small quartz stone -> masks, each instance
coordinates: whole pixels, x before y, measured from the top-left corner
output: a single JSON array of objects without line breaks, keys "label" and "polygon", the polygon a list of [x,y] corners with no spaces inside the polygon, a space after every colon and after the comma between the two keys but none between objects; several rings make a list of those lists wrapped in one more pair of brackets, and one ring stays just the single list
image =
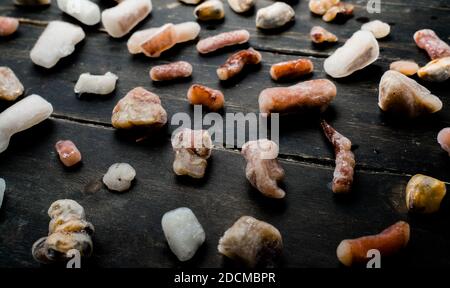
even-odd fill
[{"label": "small quartz stone", "polygon": [[259,99],[258,98],[260,112],[264,115],[269,115],[272,113],[293,113],[305,110],[313,110],[325,111],[331,102],[333,101],[337,94],[337,89],[333,82],[327,79],[316,79],[314,80],[299,82],[298,84],[287,87],[277,87],[267,88],[260,92]]},{"label": "small quartz stone", "polygon": [[115,128],[122,129],[127,129],[135,127],[153,127],[158,128],[164,126],[167,121],[167,113],[161,105],[160,98],[155,94],[146,90],[140,86],[127,93],[127,95],[119,101],[113,110],[112,117],[112,124]]},{"label": "small quartz stone", "polygon": [[190,87],[187,93],[187,98],[190,104],[195,105],[202,105],[206,107],[212,111],[217,111],[223,108],[224,104],[224,96],[222,92],[199,84],[195,84]]},{"label": "small quartz stone", "polygon": [[314,65],[311,60],[302,58],[297,59],[284,62],[277,63],[272,65],[270,70],[270,74],[273,80],[286,79],[291,79],[296,78],[312,73],[314,68]]},{"label": "small quartz stone", "polygon": [[237,13],[244,13],[248,11],[252,8],[253,8],[255,4],[255,0],[228,0],[228,3],[232,10]]},{"label": "small quartz stone", "polygon": [[415,74],[416,74],[419,69],[419,68],[418,64],[413,61],[409,61],[399,60],[401,61],[396,61],[390,64],[390,70],[393,70],[401,73],[407,76],[411,76]]},{"label": "small quartz stone", "polygon": [[89,73],[85,73],[81,74],[76,84],[74,89],[75,93],[79,94],[88,93],[102,95],[106,95],[111,93],[115,90],[116,84],[118,77],[114,74],[110,72],[105,73],[107,74],[101,75],[92,75]]},{"label": "small quartz stone", "polygon": [[338,4],[339,4],[340,0],[310,0],[309,3],[309,8],[312,13],[319,15],[323,15],[332,7]]},{"label": "small quartz stone", "polygon": [[184,128],[175,135],[172,140],[172,146],[175,153],[175,159],[173,165],[174,172],[178,175],[187,175],[194,178],[201,178],[204,176],[207,165],[207,160],[211,155],[212,146],[213,148],[211,137],[206,130],[192,130],[188,128]]},{"label": "small quartz stone", "polygon": [[85,38],[85,33],[81,27],[66,22],[58,21],[51,21],[39,38],[30,53],[31,60],[37,65],[47,68],[55,66],[60,59],[73,53],[75,49],[75,45]]},{"label": "small quartz stone", "polygon": [[407,185],[406,190],[406,204],[408,209],[412,212],[428,214],[437,212],[440,208],[441,203],[446,194],[446,187],[445,183],[439,180],[425,175],[417,174],[411,178]]},{"label": "small quartz stone", "polygon": [[450,47],[447,43],[440,39],[434,31],[430,29],[423,29],[418,31],[414,35],[414,39],[418,47],[425,50],[428,54],[431,59],[433,60],[445,57],[450,57]]},{"label": "small quartz stone", "polygon": [[379,20],[375,20],[364,24],[362,25],[361,30],[365,31],[369,31],[372,32],[377,39],[383,38],[389,35],[390,33],[390,25]]},{"label": "small quartz stone", "polygon": [[445,187],[445,183],[435,178],[419,174],[413,176],[406,186],[406,207],[408,207],[409,211],[426,214],[438,212],[447,190]]},{"label": "small quartz stone", "polygon": [[256,27],[262,29],[272,29],[281,27],[294,20],[295,18],[295,12],[291,6],[283,2],[277,2],[269,6],[259,9],[256,16]]},{"label": "small quartz stone", "polygon": [[422,86],[412,79],[396,71],[388,70],[381,78],[379,89],[379,100],[378,104],[381,110],[408,116],[412,118],[422,115],[437,112],[441,110],[443,105],[440,99],[431,93],[429,90]]},{"label": "small quartz stone", "polygon": [[45,264],[56,262],[66,262],[74,257],[73,250],[78,250],[79,255],[85,257],[91,256],[93,249],[93,244],[91,236],[94,232],[94,226],[86,220],[85,215],[84,208],[74,200],[66,199],[54,201],[48,210],[48,214],[51,219],[49,225],[48,236],[39,239],[32,245],[32,254],[34,259],[39,262]]},{"label": "small quartz stone", "polygon": [[440,59],[433,60],[425,66],[419,69],[417,73],[419,77],[428,81],[437,82],[443,82],[449,79],[450,77],[450,57],[446,57],[442,58],[438,58]]},{"label": "small quartz stone", "polygon": [[115,38],[119,38],[124,36],[130,32],[136,25],[144,19],[151,13],[152,9],[152,4],[151,0],[125,0],[127,1],[122,1],[114,7],[107,9],[103,11],[101,16],[103,25],[109,35]]},{"label": "small quartz stone", "polygon": [[312,41],[317,44],[324,43],[324,42],[333,43],[338,41],[338,37],[332,33],[323,28],[319,26],[314,26],[311,30],[310,34],[311,38]]},{"label": "small quartz stone", "polygon": [[22,84],[13,71],[8,67],[0,67],[0,99],[9,101],[13,101],[17,99],[24,92],[24,88]]},{"label": "small quartz stone", "polygon": [[193,257],[198,249],[205,241],[205,233],[201,225],[191,209],[187,208],[178,208],[164,214],[161,221],[164,234],[171,250],[177,257],[181,261],[188,261]]},{"label": "small quartz stone", "polygon": [[15,134],[30,128],[33,126],[38,124],[48,118],[53,111],[52,105],[40,96],[35,94],[33,94],[17,102],[5,110],[0,115],[0,154],[8,148],[11,137]]},{"label": "small quartz stone", "polygon": [[182,78],[190,77],[192,74],[193,68],[191,64],[185,61],[178,61],[171,63],[157,66],[153,67],[150,71],[150,78],[154,81],[167,81]]},{"label": "small quartz stone", "polygon": [[227,61],[216,70],[218,76],[220,80],[227,80],[237,75],[243,70],[246,65],[255,65],[260,63],[262,59],[262,55],[258,52],[252,48],[247,49],[239,51],[228,58]]},{"label": "small quartz stone", "polygon": [[324,61],[324,68],[327,74],[335,78],[340,78],[348,76],[359,70],[360,70],[371,64],[377,60],[379,56],[379,46],[377,41],[371,32],[365,31],[357,31],[344,45],[344,46],[338,49],[329,57]]},{"label": "small quartz stone", "polygon": [[222,2],[218,0],[209,0],[197,6],[195,10],[194,9],[194,14],[196,18],[202,21],[219,20],[224,18],[225,14],[224,10],[224,6]]},{"label": "small quartz stone", "polygon": [[0,16],[0,36],[8,36],[16,32],[19,26],[19,22],[16,18]]},{"label": "small quartz stone", "polygon": [[98,5],[88,0],[57,0],[57,2],[59,9],[86,25],[94,25],[100,22],[101,16],[100,9]]},{"label": "small quartz stone", "polygon": [[279,231],[273,226],[265,222],[261,221],[249,216],[242,216],[229,228],[219,240],[218,252],[232,259],[238,260],[250,267],[263,266],[271,266],[278,256],[281,254],[283,245],[282,241],[282,237]]},{"label": "small quartz stone", "polygon": [[6,188],[6,183],[4,179],[2,178],[0,178],[0,208],[2,207],[3,199],[4,199],[4,195]]},{"label": "small quartz stone", "polygon": [[130,38],[127,43],[128,49],[131,54],[143,53],[149,57],[159,57],[161,53],[171,48],[176,44],[196,39],[201,29],[199,24],[195,22],[183,22],[185,23],[175,24],[169,23],[157,28],[151,28],[135,32]]},{"label": "small quartz stone", "polygon": [[75,165],[81,161],[81,153],[73,142],[69,140],[61,140],[56,143],[55,147],[61,161],[66,167],[70,167]]},{"label": "small quartz stone", "polygon": [[280,199],[285,197],[285,191],[278,186],[278,182],[284,178],[285,174],[284,170],[278,162],[277,159],[279,149],[276,143],[267,139],[259,139],[261,140],[249,141],[243,145],[241,153],[247,161],[246,170],[246,178],[248,179],[252,186],[259,190],[264,196],[271,198]]},{"label": "small quartz stone", "polygon": [[199,53],[204,54],[210,53],[219,49],[229,46],[241,44],[245,43],[249,40],[250,36],[249,32],[246,30],[236,30],[222,33],[203,39],[198,42],[196,47]]},{"label": "small quartz stone", "polygon": [[116,163],[111,165],[107,172],[103,178],[103,183],[107,186],[109,190],[121,192],[128,190],[131,186],[131,184],[134,179],[136,175],[135,169],[130,165],[126,163]]}]

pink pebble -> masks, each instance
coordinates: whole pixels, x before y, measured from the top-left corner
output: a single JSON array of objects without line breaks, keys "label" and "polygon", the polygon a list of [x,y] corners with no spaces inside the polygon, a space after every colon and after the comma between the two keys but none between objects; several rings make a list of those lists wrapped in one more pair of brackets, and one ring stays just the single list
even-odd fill
[{"label": "pink pebble", "polygon": [[61,140],[56,143],[55,147],[59,155],[59,157],[61,161],[66,167],[70,167],[73,166],[81,161],[81,154],[80,152],[72,141],[68,140]]},{"label": "pink pebble", "polygon": [[19,25],[19,21],[17,19],[10,17],[0,16],[0,36],[8,36],[12,34],[17,30]]}]

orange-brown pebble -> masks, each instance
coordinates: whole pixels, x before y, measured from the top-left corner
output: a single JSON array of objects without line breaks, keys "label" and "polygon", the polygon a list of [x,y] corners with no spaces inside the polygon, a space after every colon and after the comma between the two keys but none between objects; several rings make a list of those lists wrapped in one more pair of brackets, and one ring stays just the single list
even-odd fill
[{"label": "orange-brown pebble", "polygon": [[183,61],[179,61],[164,65],[154,66],[150,71],[150,78],[154,81],[163,81],[174,80],[174,79],[190,77],[192,74],[193,68],[191,64],[187,62]]},{"label": "orange-brown pebble", "polygon": [[407,76],[411,76],[415,74],[416,74],[419,69],[419,68],[418,64],[413,61],[409,61],[401,60],[400,61],[396,61],[390,64],[390,70],[393,70],[401,73]]},{"label": "orange-brown pebble", "polygon": [[311,30],[310,32],[310,36],[312,41],[317,44],[320,44],[325,42],[329,43],[333,43],[338,41],[338,37],[332,33],[328,31],[322,27],[318,26],[314,26]]},{"label": "orange-brown pebble", "polygon": [[366,236],[355,239],[347,240],[343,240],[339,245],[337,249],[337,256],[340,262],[347,266],[350,266],[355,263],[364,263],[368,261],[367,254],[369,250],[375,249],[379,251],[382,257],[391,255],[403,248],[408,244],[410,236],[410,229],[409,224],[403,221],[399,221],[376,235]]},{"label": "orange-brown pebble", "polygon": [[70,167],[75,165],[81,161],[81,153],[73,142],[69,140],[61,140],[56,143],[55,147],[61,161],[66,167]]},{"label": "orange-brown pebble", "polygon": [[304,75],[309,74],[313,72],[314,66],[312,62],[308,59],[303,59],[299,59],[283,62],[278,63],[271,66],[270,72],[272,79],[277,80],[284,78],[293,78],[300,77]]},{"label": "orange-brown pebble", "polygon": [[322,19],[326,22],[330,22],[340,15],[345,16],[343,17],[348,17],[353,15],[354,7],[353,5],[348,3],[340,2],[335,6],[331,7],[323,16]]},{"label": "orange-brown pebble", "polygon": [[190,87],[187,94],[188,101],[193,105],[202,105],[208,107],[212,111],[216,111],[221,109],[224,105],[224,96],[222,92],[199,84],[195,84]]},{"label": "orange-brown pebble", "polygon": [[12,34],[17,30],[19,26],[19,22],[16,18],[0,16],[0,36],[8,36]]},{"label": "orange-brown pebble", "polygon": [[298,83],[295,85],[287,87],[276,87],[264,89],[260,94],[258,99],[260,112],[269,115],[272,113],[293,113],[301,110],[312,109],[324,111],[333,100],[337,93],[337,89],[333,82],[326,79],[317,79]]},{"label": "orange-brown pebble", "polygon": [[227,80],[233,77],[241,72],[245,65],[250,64],[254,65],[260,63],[262,58],[261,54],[252,48],[248,48],[250,49],[240,51],[234,54],[228,58],[225,64],[220,66],[216,71],[218,76],[220,80]]}]

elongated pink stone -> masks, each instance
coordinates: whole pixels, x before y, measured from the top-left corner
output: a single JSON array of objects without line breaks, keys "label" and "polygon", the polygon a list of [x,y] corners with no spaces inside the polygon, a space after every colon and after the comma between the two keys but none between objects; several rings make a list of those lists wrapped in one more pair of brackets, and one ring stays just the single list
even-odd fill
[{"label": "elongated pink stone", "polygon": [[212,52],[225,47],[244,43],[248,41],[250,37],[249,31],[245,30],[236,30],[234,31],[226,32],[210,37],[200,40],[197,44],[197,49],[199,53],[204,54]]}]

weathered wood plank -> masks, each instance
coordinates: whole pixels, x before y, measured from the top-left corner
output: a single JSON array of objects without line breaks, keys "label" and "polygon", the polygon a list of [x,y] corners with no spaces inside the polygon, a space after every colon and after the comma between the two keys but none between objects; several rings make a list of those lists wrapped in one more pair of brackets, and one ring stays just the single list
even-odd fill
[{"label": "weathered wood plank", "polygon": [[[151,59],[141,56],[132,56],[128,54],[124,40],[113,40],[100,33],[89,33],[88,38],[79,46],[74,54],[61,61],[54,69],[48,70],[33,65],[30,60],[28,54],[42,30],[42,27],[26,26],[15,37],[5,40],[0,48],[2,55],[1,65],[7,65],[14,69],[26,87],[27,94],[36,93],[46,97],[55,107],[55,114],[62,116],[109,124],[111,112],[117,101],[131,89],[137,86],[144,86],[161,96],[164,106],[170,115],[180,112],[194,114],[186,99],[186,93],[191,83],[201,83],[224,91],[226,98],[226,108],[222,114],[229,112],[258,112],[257,98],[260,91],[264,88],[280,85],[290,85],[296,82],[276,83],[271,80],[269,74],[270,64],[296,58],[296,56],[268,53],[263,53],[263,65],[249,69],[235,80],[225,83],[220,83],[215,74],[216,67],[223,63],[230,53],[240,48],[234,48],[209,56],[201,56],[195,50],[193,42],[177,46],[163,55],[160,59]],[[447,155],[440,148],[436,141],[436,135],[441,128],[450,125],[450,112],[449,83],[434,85],[423,83],[444,101],[444,109],[436,115],[423,119],[402,123],[397,119],[391,119],[381,112],[377,106],[378,84],[383,72],[388,69],[389,62],[381,59],[373,65],[350,77],[340,80],[333,80],[338,88],[338,96],[325,116],[329,120],[358,146],[356,154],[360,166],[383,170],[397,170],[408,174],[426,173],[450,182],[449,170],[450,162]],[[291,157],[318,158],[331,163],[333,155],[319,128],[317,117],[284,117],[281,121],[281,153]],[[72,91],[79,74],[86,72],[101,73],[111,71],[119,75],[118,89],[110,96],[78,99]],[[148,72],[151,66],[176,60],[186,60],[194,64],[194,74],[192,79],[166,84],[151,83]],[[301,80],[327,77],[323,70],[323,59],[311,58],[316,67],[314,75]]]},{"label": "weathered wood plank", "polygon": [[[106,267],[177,267],[181,265],[168,249],[160,225],[161,216],[167,211],[182,206],[188,206],[194,211],[206,230],[207,240],[194,259],[186,265],[193,267],[212,267],[235,266],[231,262],[224,260],[215,250],[221,234],[241,215],[251,215],[274,224],[283,234],[285,247],[281,267],[339,267],[334,251],[341,239],[377,232],[399,219],[409,220],[412,230],[410,246],[401,255],[381,261],[384,267],[450,267],[450,235],[445,228],[449,219],[448,200],[444,205],[442,212],[432,217],[409,216],[405,210],[403,191],[407,178],[383,173],[358,172],[353,193],[347,197],[334,197],[327,185],[333,175],[330,168],[285,161],[281,163],[286,171],[285,188],[288,196],[282,201],[265,199],[249,185],[244,175],[244,159],[236,153],[222,150],[214,150],[205,179],[197,182],[177,177],[171,171],[173,156],[168,138],[138,143],[128,142],[112,129],[87,126],[53,119],[14,137],[8,150],[0,156],[0,175],[8,181],[6,195],[0,214],[0,225],[2,232],[0,239],[0,267],[30,267],[39,266],[32,259],[30,251],[33,241],[46,234],[48,221],[47,210],[52,201],[62,198],[73,198],[85,207],[88,219],[96,226],[94,256],[83,265]],[[129,163],[137,169],[137,180],[131,191],[121,194],[110,193],[104,188],[93,194],[82,192],[90,181],[100,179],[111,163],[123,161]],[[75,170],[67,170],[60,164],[52,145],[60,138],[73,139],[83,154],[83,165]]]},{"label": "weathered wood plank", "polygon": [[[310,29],[316,25],[321,25],[338,35],[342,43],[356,31],[360,29],[362,23],[369,20],[379,19],[392,24],[392,32],[388,39],[380,41],[380,45],[383,49],[385,58],[396,59],[400,55],[405,58],[411,58],[420,61],[427,60],[425,54],[419,51],[412,40],[412,36],[416,30],[423,28],[432,28],[444,39],[449,39],[448,30],[446,24],[449,20],[450,5],[445,1],[440,0],[432,1],[410,1],[406,2],[399,0],[381,2],[381,13],[369,14],[366,8],[368,0],[347,1],[355,5],[355,16],[344,23],[327,23],[309,12],[308,1],[299,1],[288,1],[295,9],[297,14],[295,24],[276,33],[258,30],[255,26],[255,11],[245,16],[237,15],[225,4],[226,16],[224,22],[214,23],[202,23],[204,30],[200,36],[204,37],[222,31],[245,28],[251,32],[253,38],[252,43],[256,48],[269,50],[320,56],[328,56],[337,46],[317,50],[311,43],[309,36]],[[137,29],[145,27],[158,26],[168,22],[194,21],[193,11],[194,7],[189,5],[184,5],[176,1],[153,0],[154,10],[149,18],[139,25]],[[0,8],[0,13],[14,16],[45,20],[53,20],[62,19],[66,21],[77,22],[65,15],[54,5],[46,9],[35,11],[28,9],[18,9],[11,4],[2,4]],[[257,1],[256,9],[266,6],[274,2],[269,0]],[[115,1],[98,1],[102,9],[113,5]]]}]

